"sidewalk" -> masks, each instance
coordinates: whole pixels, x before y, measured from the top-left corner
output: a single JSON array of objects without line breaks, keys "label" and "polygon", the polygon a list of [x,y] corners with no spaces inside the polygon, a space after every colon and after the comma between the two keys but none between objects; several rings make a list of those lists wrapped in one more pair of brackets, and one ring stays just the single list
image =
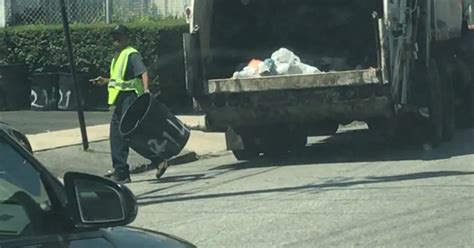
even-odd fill
[{"label": "sidewalk", "polygon": [[[190,138],[184,150],[188,152],[195,153],[195,156],[201,157],[209,154],[226,150],[226,146],[224,134],[220,133],[206,133],[195,129],[204,129],[204,116],[179,116],[178,118],[184,122],[188,126],[192,129]],[[79,127],[72,129],[49,132],[38,134],[27,135],[30,142],[35,153],[36,153],[63,148],[79,146],[83,143]],[[89,143],[100,143],[109,139],[109,124],[86,127],[87,131]]]},{"label": "sidewalk", "polygon": [[[110,151],[108,139],[109,125],[98,125],[87,128],[91,148],[87,151],[83,151],[81,145],[82,141],[79,128],[32,135],[27,135],[35,152],[35,156],[51,171],[60,178],[66,171],[75,171],[84,172],[101,175],[107,170],[111,169],[110,160]],[[194,161],[198,158],[215,153],[218,153],[226,150],[225,138],[223,133],[206,133],[201,131],[193,130],[186,146],[181,154],[171,160],[170,164],[175,165]],[[142,165],[150,162],[132,151],[129,158],[129,162],[133,169]],[[200,117],[194,117],[188,116],[180,119],[184,120],[187,125],[197,127],[199,124]]]},{"label": "sidewalk", "polygon": [[[28,139],[29,139],[34,151],[37,152],[82,144],[82,139],[79,127],[72,129],[49,132],[38,134],[27,135]],[[192,131],[190,140],[187,147],[185,149],[194,151],[201,156],[211,152],[225,150],[225,143],[223,135],[224,134],[206,133],[199,131]],[[86,127],[87,129],[88,139],[90,143],[104,141],[109,139],[109,124]],[[178,118],[189,127],[193,130],[202,130],[205,128],[203,116],[179,116]]]}]

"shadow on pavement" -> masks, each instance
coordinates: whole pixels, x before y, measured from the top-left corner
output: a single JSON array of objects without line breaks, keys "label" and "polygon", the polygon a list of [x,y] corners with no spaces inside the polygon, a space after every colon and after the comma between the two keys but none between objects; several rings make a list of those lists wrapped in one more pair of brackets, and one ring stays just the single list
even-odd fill
[{"label": "shadow on pavement", "polygon": [[209,179],[213,177],[207,177],[207,175],[205,174],[192,174],[190,175],[182,175],[174,176],[164,177],[159,180],[155,180],[154,184],[161,183],[168,183],[185,182]]},{"label": "shadow on pavement", "polygon": [[[432,172],[427,172],[408,174],[379,177],[367,177],[357,181],[348,181],[341,178],[338,182],[334,182],[335,180],[328,181],[321,184],[315,184],[292,187],[287,187],[267,189],[236,192],[199,195],[191,195],[183,193],[178,194],[140,197],[137,198],[140,206],[163,203],[208,199],[239,196],[285,192],[291,192],[303,190],[309,190],[324,189],[329,190],[329,188],[342,188],[360,185],[366,185],[386,183],[402,181],[407,181],[445,177],[458,176],[467,176],[474,175],[474,172],[456,171],[434,171]],[[414,188],[418,186],[410,186]]]},{"label": "shadow on pavement", "polygon": [[459,132],[453,141],[441,145],[430,150],[424,150],[421,145],[396,144],[392,144],[372,135],[366,130],[355,130],[333,136],[326,139],[319,143],[313,144],[295,152],[289,153],[276,158],[261,157],[255,160],[242,162],[238,162],[217,167],[210,170],[216,170],[229,169],[233,170],[274,166],[288,166],[310,164],[325,164],[355,162],[370,162],[393,161],[416,160],[430,161],[433,160],[446,159],[459,156],[474,154],[474,130],[463,130]]},{"label": "shadow on pavement", "polygon": [[129,184],[134,184],[138,183],[147,182],[150,184],[173,183],[173,184],[166,187],[151,190],[137,195],[138,198],[153,194],[162,191],[177,187],[194,181],[210,179],[214,178],[214,176],[208,176],[205,174],[191,174],[189,175],[182,175],[166,177],[159,179],[160,180],[154,179],[149,179],[143,180],[133,181]]}]

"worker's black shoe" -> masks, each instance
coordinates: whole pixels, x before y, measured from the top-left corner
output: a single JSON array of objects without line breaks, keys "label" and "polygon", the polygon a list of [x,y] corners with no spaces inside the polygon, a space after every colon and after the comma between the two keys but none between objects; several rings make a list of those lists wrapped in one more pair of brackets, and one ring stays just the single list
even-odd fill
[{"label": "worker's black shoe", "polygon": [[110,170],[108,171],[107,171],[105,175],[102,177],[109,178],[110,178],[114,175],[115,171],[111,170]]},{"label": "worker's black shoe", "polygon": [[161,178],[166,171],[168,167],[168,163],[165,159],[164,161],[157,165],[157,169],[156,178],[159,179]]},{"label": "worker's black shoe", "polygon": [[132,182],[131,181],[130,175],[120,175],[114,172],[109,178],[110,179],[118,183],[124,184]]}]

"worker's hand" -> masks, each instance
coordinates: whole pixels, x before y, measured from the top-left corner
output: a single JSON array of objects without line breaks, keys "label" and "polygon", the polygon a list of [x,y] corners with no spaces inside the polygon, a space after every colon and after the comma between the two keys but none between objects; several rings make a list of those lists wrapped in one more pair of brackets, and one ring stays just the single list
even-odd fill
[{"label": "worker's hand", "polygon": [[94,79],[88,80],[91,82],[95,85],[101,86],[104,85],[108,84],[109,81],[110,80],[101,76],[100,76]]},{"label": "worker's hand", "polygon": [[150,90],[149,89],[145,89],[144,92],[144,94],[150,94]]}]

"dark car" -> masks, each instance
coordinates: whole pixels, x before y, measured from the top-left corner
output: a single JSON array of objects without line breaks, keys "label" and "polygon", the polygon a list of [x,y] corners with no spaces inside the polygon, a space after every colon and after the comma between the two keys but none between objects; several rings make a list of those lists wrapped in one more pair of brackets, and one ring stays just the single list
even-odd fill
[{"label": "dark car", "polygon": [[112,247],[196,247],[181,239],[165,234],[152,231],[124,226],[134,221],[137,215],[138,209],[135,197],[127,187],[104,178],[86,174],[69,172],[64,175],[64,185],[33,157],[30,144],[24,134],[0,122],[0,247],[43,247],[47,248],[66,247],[85,247],[90,248],[99,247],[103,248]]}]

